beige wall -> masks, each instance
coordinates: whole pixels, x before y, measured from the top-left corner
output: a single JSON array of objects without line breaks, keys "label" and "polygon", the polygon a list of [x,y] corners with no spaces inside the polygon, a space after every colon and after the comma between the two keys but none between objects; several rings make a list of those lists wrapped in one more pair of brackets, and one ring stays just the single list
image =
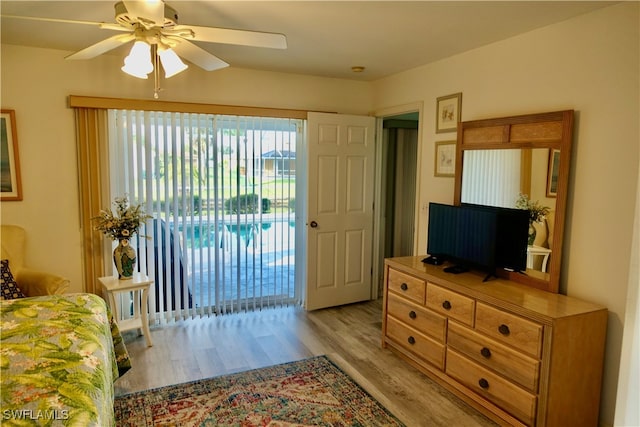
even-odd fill
[{"label": "beige wall", "polygon": [[[425,103],[421,132],[422,172],[419,178],[419,206],[432,201],[452,202],[453,178],[433,178],[434,141],[453,139],[452,134],[434,134],[436,97],[463,91],[462,120],[575,108],[577,114],[568,210],[566,244],[562,280],[564,292],[606,305],[611,311],[607,346],[602,421],[612,425],[629,270],[640,141],[639,130],[638,3],[624,3],[371,83],[231,69],[207,73],[194,68],[169,80],[161,99],[180,101],[322,110],[361,115],[371,111],[393,110],[399,105]],[[23,224],[29,231],[27,262],[33,267],[53,271],[71,278],[74,290],[80,290],[81,272],[77,179],[73,114],[65,105],[68,94],[134,98],[152,98],[152,83],[130,78],[117,71],[121,58],[106,56],[83,62],[63,61],[63,52],[3,45],[1,55],[1,107],[16,109],[25,200],[21,202],[7,202],[0,205],[2,223]],[[426,248],[426,213],[419,213],[419,248]]]},{"label": "beige wall", "polygon": [[[605,305],[610,310],[601,419],[604,424],[613,423],[623,324],[630,269],[630,255],[639,161],[640,138],[638,125],[640,114],[639,21],[638,2],[614,6],[418,68],[375,82],[375,110],[424,101],[423,129],[419,205],[423,206],[430,201],[453,202],[453,178],[433,177],[434,141],[454,139],[454,134],[435,134],[435,100],[440,96],[462,92],[462,120],[469,120],[574,108],[577,114],[568,205],[567,225],[561,282],[562,292]],[[426,212],[421,209],[417,235],[422,253],[426,247]]]},{"label": "beige wall", "polygon": [[[104,56],[88,61],[64,61],[65,52],[51,50],[2,45],[1,58],[1,107],[16,110],[24,200],[19,202],[3,202],[0,206],[2,223],[19,224],[28,230],[28,252],[26,261],[31,267],[57,273],[71,279],[73,291],[80,291],[82,286],[76,154],[73,111],[66,106],[68,94],[79,95],[146,99],[153,98],[153,82],[132,78],[119,71],[121,58],[114,56]],[[232,68],[208,73],[192,66],[190,70],[165,82],[166,89],[159,94],[162,100],[317,110],[354,114],[365,114],[372,109],[371,84],[353,81],[254,71]]]}]

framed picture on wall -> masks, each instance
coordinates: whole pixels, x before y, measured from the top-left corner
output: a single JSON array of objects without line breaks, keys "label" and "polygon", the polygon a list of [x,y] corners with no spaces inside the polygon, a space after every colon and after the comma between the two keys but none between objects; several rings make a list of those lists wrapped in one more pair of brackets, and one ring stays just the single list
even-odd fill
[{"label": "framed picture on wall", "polygon": [[15,115],[15,111],[2,109],[0,120],[0,181],[1,187],[0,196],[0,200],[5,201],[11,201],[22,200],[22,195],[19,160]]},{"label": "framed picture on wall", "polygon": [[557,195],[558,176],[559,172],[560,156],[560,150],[556,149],[550,149],[549,152],[548,170],[547,183],[547,197],[556,197]]},{"label": "framed picture on wall", "polygon": [[455,173],[456,141],[439,141],[435,143],[435,161],[434,176],[441,177],[454,177]]},{"label": "framed picture on wall", "polygon": [[436,133],[455,132],[457,129],[457,125],[461,118],[461,112],[462,92],[450,95],[444,96],[437,98],[436,119]]}]

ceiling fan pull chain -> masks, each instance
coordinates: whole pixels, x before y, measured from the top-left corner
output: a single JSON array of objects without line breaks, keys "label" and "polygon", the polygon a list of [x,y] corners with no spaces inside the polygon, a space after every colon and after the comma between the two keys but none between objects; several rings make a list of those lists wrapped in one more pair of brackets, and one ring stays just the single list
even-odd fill
[{"label": "ceiling fan pull chain", "polygon": [[159,91],[161,90],[159,84],[159,60],[157,44],[153,44],[152,48],[154,60],[154,72],[153,70],[154,76],[154,99],[158,99],[159,97]]}]

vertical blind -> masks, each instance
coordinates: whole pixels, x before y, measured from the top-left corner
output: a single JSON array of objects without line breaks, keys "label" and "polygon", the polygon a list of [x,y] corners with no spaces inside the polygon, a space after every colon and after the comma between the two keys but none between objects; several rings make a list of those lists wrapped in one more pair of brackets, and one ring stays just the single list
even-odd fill
[{"label": "vertical blind", "polygon": [[417,155],[417,130],[413,129],[394,129],[397,133],[397,144],[396,172],[395,195],[396,201],[395,205],[394,226],[394,256],[404,256],[413,254],[414,244],[414,217],[416,194],[416,185],[415,181],[417,165],[416,159]]},{"label": "vertical blind", "polygon": [[495,149],[497,150],[466,150],[464,156],[464,172],[462,178],[462,188],[461,201],[465,203],[488,205],[502,207],[514,208],[521,190],[521,155],[520,150]]},{"label": "vertical blind", "polygon": [[126,195],[132,203],[141,203],[153,218],[146,223],[133,243],[138,252],[137,269],[154,279],[149,300],[151,318],[164,321],[204,315],[220,314],[299,302],[300,290],[295,281],[296,146],[302,142],[303,120],[254,117],[120,110],[109,110],[109,139],[110,185],[112,198]]}]

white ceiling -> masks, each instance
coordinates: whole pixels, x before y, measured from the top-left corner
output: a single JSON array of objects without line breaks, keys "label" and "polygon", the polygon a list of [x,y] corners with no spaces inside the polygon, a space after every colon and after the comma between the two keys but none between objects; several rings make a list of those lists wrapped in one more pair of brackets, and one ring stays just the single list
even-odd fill
[{"label": "white ceiling", "polygon": [[[442,1],[205,1],[178,1],[166,2],[179,12],[179,24],[220,27],[282,33],[287,36],[288,50],[276,50],[208,43],[198,43],[202,47],[235,67],[370,81],[444,58],[610,5],[616,2],[572,1]],[[1,43],[60,49],[65,56],[116,33],[88,25],[27,21],[3,16],[1,23]],[[114,22],[114,1],[2,1],[0,5],[1,14],[103,22]],[[352,73],[351,66],[363,66],[367,69],[361,73]],[[113,54],[125,56],[129,47],[114,50]]]}]

